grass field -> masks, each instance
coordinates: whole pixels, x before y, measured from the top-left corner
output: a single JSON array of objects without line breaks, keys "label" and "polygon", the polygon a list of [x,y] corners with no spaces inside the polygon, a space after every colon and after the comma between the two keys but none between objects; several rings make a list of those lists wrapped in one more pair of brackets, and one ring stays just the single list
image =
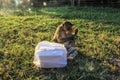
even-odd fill
[{"label": "grass field", "polygon": [[[5,12],[7,13],[5,16],[4,12],[0,11],[0,24],[0,80],[120,80],[120,9],[111,8],[105,7],[107,8],[99,7],[54,7],[48,8],[50,7],[46,8],[42,8],[32,9],[29,11],[14,10],[13,12]],[[76,45],[79,52],[78,56],[73,60],[72,61],[68,61],[68,65],[64,68],[58,69],[44,69],[36,68],[33,63],[33,59],[35,46],[32,46],[30,41],[32,40],[36,44],[41,41],[48,40],[46,41],[51,41],[52,38],[56,28],[61,22],[65,21],[66,20],[67,20],[73,23],[75,28],[79,29],[78,35],[78,39],[76,41]]]}]

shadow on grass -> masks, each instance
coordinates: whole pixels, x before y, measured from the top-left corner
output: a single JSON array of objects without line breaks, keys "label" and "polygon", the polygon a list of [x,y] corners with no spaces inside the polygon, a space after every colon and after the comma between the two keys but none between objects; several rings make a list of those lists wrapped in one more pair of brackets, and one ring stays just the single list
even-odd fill
[{"label": "shadow on grass", "polygon": [[120,25],[119,20],[120,22],[120,10],[115,8],[103,7],[105,8],[101,7],[51,7],[53,8],[49,7],[51,8],[43,8],[39,9],[35,9],[32,11],[36,13],[33,14],[38,15],[51,16],[49,17],[54,18],[69,19],[83,19],[92,21],[97,22],[103,23],[105,24],[109,24]]},{"label": "shadow on grass", "polygon": [[[0,59],[1,63],[2,62],[4,63],[0,65],[0,66],[2,73],[0,75],[2,80],[11,79],[25,79],[34,80],[32,79],[39,80],[119,80],[119,77],[120,73],[114,72],[110,72],[108,67],[107,66],[102,64],[103,62],[104,61],[94,59],[90,57],[85,55],[80,52],[79,53],[74,60],[68,60],[68,65],[66,67],[62,68],[45,69],[43,69],[37,68],[39,69],[34,68],[34,66],[32,62],[32,59],[30,58],[28,59],[24,56],[28,56],[28,54],[22,54],[24,53],[17,55],[13,55],[9,53],[8,52],[5,56],[5,53],[1,51],[0,50],[1,56],[0,58],[4,58],[6,55],[6,59]],[[31,59],[30,63],[29,61]],[[31,54],[30,56],[32,56]],[[24,57],[21,57],[22,56]]]},{"label": "shadow on grass", "polygon": [[78,56],[73,60],[68,60],[68,64],[65,68],[61,68],[47,69],[39,69],[39,74],[42,75],[44,75],[39,79],[43,79],[44,78],[46,80],[113,80],[113,76],[110,75],[114,74],[115,75],[114,79],[118,79],[119,74],[120,75],[118,72],[117,74],[109,72],[109,70],[107,66],[102,65],[103,62],[99,60],[93,59],[90,57],[85,55],[80,52],[79,52]]}]

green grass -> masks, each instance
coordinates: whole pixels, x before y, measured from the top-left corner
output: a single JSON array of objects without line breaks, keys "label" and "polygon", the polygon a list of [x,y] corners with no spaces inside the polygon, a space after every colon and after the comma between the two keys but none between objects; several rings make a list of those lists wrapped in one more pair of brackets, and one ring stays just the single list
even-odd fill
[{"label": "green grass", "polygon": [[[5,80],[120,80],[119,75],[120,77],[120,65],[118,60],[120,60],[120,22],[119,24],[120,18],[120,11],[119,9],[111,8],[105,7],[107,8],[99,7],[50,7],[52,8],[46,7],[48,8],[41,8],[33,9],[30,11],[26,11],[14,10],[13,12],[7,13],[7,15],[6,15],[2,13],[0,17],[0,79]],[[37,45],[38,42],[46,40],[50,42],[52,38],[56,28],[62,21],[67,20],[73,23],[75,28],[79,29],[78,35],[78,39],[76,41],[76,45],[79,52],[78,56],[73,60],[72,61],[68,61],[68,65],[64,68],[58,69],[44,69],[36,68],[33,63],[33,61],[34,51],[35,47],[31,45],[31,39]]]}]

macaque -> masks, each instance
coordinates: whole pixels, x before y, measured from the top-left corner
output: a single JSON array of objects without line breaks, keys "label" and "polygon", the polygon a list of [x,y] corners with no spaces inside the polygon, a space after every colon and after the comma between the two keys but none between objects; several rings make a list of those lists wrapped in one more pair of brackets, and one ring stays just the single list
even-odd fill
[{"label": "macaque", "polygon": [[[64,45],[66,48],[68,52],[68,55],[70,50],[72,47],[72,50],[74,46],[75,48],[75,37],[77,34],[78,30],[76,29],[74,29],[72,28],[73,24],[67,21],[64,21],[63,23],[58,26],[54,35],[53,40],[54,42],[64,44]],[[74,48],[74,50],[75,50],[75,49]]]}]

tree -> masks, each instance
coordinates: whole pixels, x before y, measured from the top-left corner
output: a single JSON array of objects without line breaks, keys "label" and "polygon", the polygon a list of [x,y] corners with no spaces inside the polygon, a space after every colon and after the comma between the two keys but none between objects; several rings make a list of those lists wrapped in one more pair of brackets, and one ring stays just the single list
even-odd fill
[{"label": "tree", "polygon": [[75,0],[70,0],[71,6],[75,6]]},{"label": "tree", "polygon": [[81,0],[78,0],[78,5],[80,5]]}]

